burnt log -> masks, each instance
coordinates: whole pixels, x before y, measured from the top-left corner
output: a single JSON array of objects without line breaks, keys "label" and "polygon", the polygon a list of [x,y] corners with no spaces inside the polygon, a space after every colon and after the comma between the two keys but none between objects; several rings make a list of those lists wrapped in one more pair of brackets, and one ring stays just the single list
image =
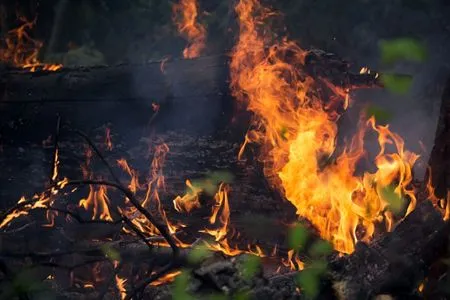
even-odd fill
[{"label": "burnt log", "polygon": [[437,126],[434,145],[430,156],[429,163],[431,174],[431,180],[432,184],[435,189],[435,193],[438,198],[445,198],[450,187],[450,109],[450,78],[449,78],[444,88],[440,110],[440,115]]},{"label": "burnt log", "polygon": [[354,253],[349,256],[330,263],[334,289],[340,299],[370,299],[381,294],[391,294],[395,296],[408,296],[417,289],[420,283],[424,278],[430,265],[445,253],[449,228],[449,224],[443,220],[442,214],[434,207],[430,201],[424,201],[391,232],[375,240],[369,245],[358,243]]}]

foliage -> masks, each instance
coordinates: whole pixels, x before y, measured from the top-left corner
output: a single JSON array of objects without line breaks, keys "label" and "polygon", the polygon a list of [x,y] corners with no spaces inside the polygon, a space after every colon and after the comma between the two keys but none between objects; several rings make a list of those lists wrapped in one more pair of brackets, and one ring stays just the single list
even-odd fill
[{"label": "foliage", "polygon": [[261,262],[261,261],[260,257],[253,255],[249,255],[246,259],[243,266],[242,271],[242,272],[244,279],[249,280],[257,273],[260,268]]},{"label": "foliage", "polygon": [[308,238],[309,234],[309,233],[306,228],[302,225],[301,224],[297,224],[294,228],[291,229],[288,236],[289,240],[289,244],[290,248],[295,250],[297,251],[301,249],[305,244]]},{"label": "foliage", "polygon": [[371,105],[366,108],[366,116],[369,117],[373,117],[376,119],[377,123],[387,123],[391,120],[393,116],[391,112],[383,108],[379,107],[375,105]]}]

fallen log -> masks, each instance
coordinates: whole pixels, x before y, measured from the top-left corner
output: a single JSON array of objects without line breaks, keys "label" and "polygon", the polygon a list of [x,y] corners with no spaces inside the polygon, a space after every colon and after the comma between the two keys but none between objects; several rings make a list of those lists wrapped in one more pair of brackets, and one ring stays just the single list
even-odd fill
[{"label": "fallen log", "polygon": [[[222,93],[228,88],[227,79],[229,58],[223,55],[201,57],[188,60],[180,59],[152,62],[141,65],[126,65],[66,68],[51,72],[46,71],[30,72],[22,69],[8,68],[0,69],[0,92],[2,103],[45,102],[81,102],[122,101],[144,100],[149,101],[160,101],[168,97],[175,98],[196,98]],[[375,73],[371,74],[359,74],[351,72],[349,63],[343,61],[335,55],[318,50],[311,50],[305,60],[305,70],[310,76],[326,78],[338,86],[344,88],[363,88],[381,86]]]},{"label": "fallen log", "polygon": [[440,116],[438,121],[434,144],[434,146],[430,155],[429,164],[431,172],[431,177],[432,185],[435,189],[435,193],[438,198],[445,198],[450,187],[450,109],[450,78],[449,78],[444,88],[440,110]]},{"label": "fallen log", "polygon": [[381,294],[389,294],[406,297],[415,291],[425,276],[428,267],[445,252],[450,227],[448,223],[444,221],[441,213],[437,211],[430,201],[426,201],[419,204],[417,208],[400,223],[394,230],[373,241],[368,245],[361,243],[357,243],[355,252],[349,256],[336,260],[330,264],[333,285],[339,299],[370,299]]}]

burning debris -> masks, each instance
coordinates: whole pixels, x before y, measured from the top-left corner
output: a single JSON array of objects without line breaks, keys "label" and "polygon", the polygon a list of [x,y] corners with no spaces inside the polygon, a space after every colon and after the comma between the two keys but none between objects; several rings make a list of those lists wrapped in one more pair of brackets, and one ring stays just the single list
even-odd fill
[{"label": "burning debris", "polygon": [[206,38],[206,30],[204,26],[198,21],[198,5],[197,0],[180,0],[180,2],[173,5],[173,17],[174,21],[177,26],[178,32],[184,37],[185,37],[189,44],[183,51],[183,58],[194,58],[199,56],[205,48]]},{"label": "burning debris", "polygon": [[[224,143],[236,161],[233,167],[239,166],[248,175],[252,169],[262,170],[257,177],[266,184],[263,189],[272,195],[273,201],[286,200],[290,210],[295,210],[295,219],[280,219],[277,240],[251,239],[234,219],[236,202],[247,196],[237,193],[243,176],[238,177],[231,171],[209,165],[207,174],[194,174],[178,179],[186,193],[177,193],[167,178],[173,170],[170,165],[171,157],[187,151],[173,151],[170,138],[156,130],[156,138],[149,143],[151,156],[145,168],[137,168],[147,155],[139,155],[139,162],[120,156],[111,164],[109,156],[122,147],[115,144],[120,135],[112,135],[110,127],[103,127],[99,139],[95,140],[58,118],[55,132],[51,173],[45,191],[21,199],[0,216],[0,226],[4,246],[0,253],[0,268],[3,282],[14,281],[17,276],[5,259],[16,260],[15,264],[24,269],[44,268],[35,278],[44,276],[46,283],[50,282],[58,296],[69,298],[71,293],[77,293],[77,297],[91,298],[140,299],[192,298],[192,294],[207,298],[220,294],[229,297],[288,299],[311,297],[350,299],[369,299],[381,294],[398,292],[400,296],[416,295],[423,288],[417,288],[428,268],[445,250],[449,213],[448,196],[436,195],[430,178],[425,192],[413,180],[413,167],[420,156],[405,149],[405,141],[385,125],[377,125],[375,118],[361,112],[358,130],[346,145],[338,145],[338,122],[351,107],[352,100],[349,93],[353,88],[379,86],[377,73],[363,67],[359,75],[349,72],[346,63],[319,51],[306,51],[286,38],[278,38],[267,24],[275,13],[254,0],[239,0],[235,8],[239,26],[239,37],[231,53],[230,68],[231,94],[251,115],[250,125],[240,146]],[[172,7],[179,33],[186,37],[189,43],[183,54],[185,58],[197,58],[205,48],[206,30],[198,21],[198,3],[184,0]],[[31,24],[15,31],[20,48],[25,42],[34,44],[33,57],[17,52],[17,57],[1,53],[6,59],[33,71],[49,70],[36,59],[41,46],[24,34]],[[71,135],[84,140],[83,159],[80,178],[62,171],[67,157],[63,143]],[[153,114],[146,126],[151,128],[169,104],[152,101],[149,109]],[[379,152],[372,159],[364,147],[370,133],[377,137]],[[156,68],[161,76],[171,74],[170,64],[164,60]],[[77,84],[86,87],[86,81],[75,78],[62,87],[72,91]],[[22,243],[28,232],[40,235],[45,241]],[[195,157],[199,165],[206,155],[186,153],[184,157]],[[27,298],[28,291],[20,289],[9,294]],[[330,64],[342,72],[331,76],[327,69]],[[187,144],[188,137],[180,134],[175,140]],[[208,141],[202,143],[212,149],[220,147]],[[61,241],[56,248],[51,245],[52,238]],[[364,156],[371,164],[358,165]],[[100,163],[108,174],[96,169]],[[13,94],[7,87],[4,94]],[[171,282],[173,290],[166,289]]]},{"label": "burning debris", "polygon": [[42,42],[34,39],[30,36],[30,32],[33,28],[36,22],[36,18],[31,21],[20,15],[18,18],[22,24],[15,29],[10,30],[0,44],[0,62],[7,64],[11,64],[16,67],[24,68],[31,72],[34,72],[38,70],[49,71],[55,71],[60,69],[63,66],[59,64],[47,64],[40,62],[38,57],[43,44]]}]

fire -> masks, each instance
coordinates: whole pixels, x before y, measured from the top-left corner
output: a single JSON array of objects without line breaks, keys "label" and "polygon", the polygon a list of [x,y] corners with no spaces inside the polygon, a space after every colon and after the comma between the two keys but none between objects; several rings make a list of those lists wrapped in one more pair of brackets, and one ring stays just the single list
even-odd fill
[{"label": "fire", "polygon": [[[228,185],[221,184],[217,192],[214,197],[215,203],[214,207],[212,209],[212,213],[209,219],[209,223],[212,225],[216,225],[218,222],[219,228],[213,230],[209,229],[205,229],[205,232],[209,234],[214,237],[216,242],[219,242],[226,238],[228,231],[228,227],[230,220],[230,211],[228,199],[228,195],[229,189]],[[219,218],[217,219],[219,212],[220,212]]]},{"label": "fire", "polygon": [[117,275],[116,274],[115,278],[117,290],[118,290],[120,294],[121,300],[124,300],[126,297],[126,292],[125,283],[128,281],[125,279],[121,278]]},{"label": "fire", "polygon": [[183,51],[183,58],[193,58],[198,57],[205,48],[206,34],[206,30],[204,26],[198,22],[197,18],[198,16],[198,5],[196,0],[180,0],[180,3],[173,5],[173,17],[174,21],[177,26],[178,31],[181,35],[185,37],[189,44]]},{"label": "fire", "polygon": [[[389,230],[394,222],[388,197],[383,194],[384,189],[391,188],[398,197],[409,199],[409,203],[406,213],[410,213],[415,207],[414,191],[409,188],[412,178],[411,168],[419,156],[404,150],[403,140],[386,126],[377,126],[374,119],[360,123],[360,128],[352,140],[341,153],[336,153],[336,141],[338,130],[336,121],[339,117],[337,105],[346,108],[348,104],[348,94],[344,97],[333,97],[335,103],[330,104],[319,98],[313,88],[314,80],[303,71],[304,59],[306,52],[293,42],[286,39],[275,41],[269,30],[262,27],[263,21],[273,13],[259,4],[258,0],[240,0],[236,7],[240,28],[239,40],[232,53],[231,72],[231,87],[236,98],[247,104],[247,109],[254,113],[255,122],[247,134],[239,156],[249,144],[254,143],[261,145],[259,160],[263,162],[265,175],[273,185],[296,207],[298,215],[307,218],[319,231],[322,237],[332,242],[336,250],[345,253],[352,253],[357,240],[369,241],[374,234],[375,224],[382,223]],[[378,136],[380,151],[375,160],[376,172],[372,173],[367,172],[360,176],[355,175],[357,161],[364,155],[364,138],[367,130],[373,130]],[[392,144],[395,148],[394,153],[387,153],[387,144]],[[341,90],[329,86],[330,90],[340,96]]]},{"label": "fire", "polygon": [[179,212],[189,212],[194,209],[202,207],[199,201],[199,195],[202,191],[201,189],[194,186],[192,184],[189,180],[186,180],[186,185],[189,189],[187,193],[181,197],[182,196],[177,196],[173,201],[174,208]]},{"label": "fire", "polygon": [[105,133],[105,144],[106,148],[108,151],[112,151],[113,147],[112,141],[111,138],[111,133],[110,128],[106,128]]},{"label": "fire", "polygon": [[179,271],[180,270],[169,273],[154,281],[149,285],[154,286],[158,286],[160,285],[169,283],[174,281],[175,278],[183,272]]},{"label": "fire", "polygon": [[0,47],[0,61],[7,63],[11,63],[18,67],[21,67],[35,73],[36,70],[53,71],[59,70],[63,66],[59,64],[45,64],[40,62],[38,58],[39,53],[43,45],[42,42],[32,39],[28,32],[32,29],[36,22],[36,18],[32,21],[28,21],[25,17],[19,16],[18,18],[22,24],[17,28],[9,31],[3,41],[3,47]]},{"label": "fire", "polygon": [[92,221],[97,219],[101,220],[112,221],[112,218],[109,209],[109,205],[110,201],[107,195],[107,190],[105,186],[101,186],[97,188],[91,185],[89,187],[90,191],[88,197],[84,199],[84,198],[79,201],[79,206],[82,207],[86,210],[92,210]]}]

